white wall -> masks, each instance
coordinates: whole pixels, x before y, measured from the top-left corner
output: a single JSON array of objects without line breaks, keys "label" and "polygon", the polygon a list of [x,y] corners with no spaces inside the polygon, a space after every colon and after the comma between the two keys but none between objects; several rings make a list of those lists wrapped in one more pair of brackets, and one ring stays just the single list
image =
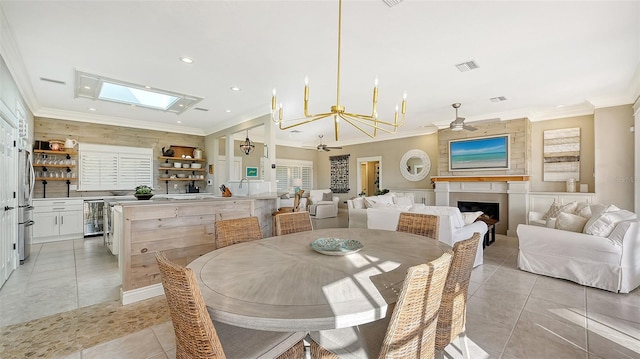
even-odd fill
[{"label": "white wall", "polygon": [[596,109],[594,115],[595,151],[595,182],[597,201],[601,203],[611,203],[623,209],[634,210],[634,133],[629,130],[634,124],[632,104],[613,107]]}]

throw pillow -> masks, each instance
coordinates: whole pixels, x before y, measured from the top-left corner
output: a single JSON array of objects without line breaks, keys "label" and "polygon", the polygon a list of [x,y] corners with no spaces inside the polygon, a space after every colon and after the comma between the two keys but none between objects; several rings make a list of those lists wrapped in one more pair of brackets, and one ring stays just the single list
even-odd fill
[{"label": "throw pillow", "polygon": [[412,201],[411,201],[410,197],[406,196],[399,197],[397,196],[398,197],[393,197],[393,200],[396,205],[407,206],[409,207],[413,205]]},{"label": "throw pillow", "polygon": [[365,204],[365,208],[372,208],[377,201],[378,201],[378,197],[376,196],[372,196],[368,197],[365,197],[364,200]]},{"label": "throw pillow", "polygon": [[461,213],[465,224],[469,224],[474,223],[479,216],[483,214],[483,212],[481,211],[478,211],[474,212],[463,212]]},{"label": "throw pillow", "polygon": [[550,218],[546,220],[545,225],[548,228],[555,228],[556,226],[556,222],[557,218]]},{"label": "throw pillow", "polygon": [[550,207],[549,209],[541,219],[546,220],[550,218],[557,218],[557,217],[560,212],[571,213],[573,212],[576,206],[576,202],[572,202],[567,204],[561,204],[554,202]]},{"label": "throw pillow", "polygon": [[609,211],[615,211],[620,209],[614,205],[602,204],[594,204],[590,206],[590,211],[592,215],[591,216],[585,225],[584,230],[583,228],[583,233],[588,234],[587,231],[590,231],[594,223],[599,220],[602,214]]},{"label": "throw pillow", "polygon": [[615,211],[607,211],[601,214],[597,220],[592,223],[590,227],[584,229],[584,233],[589,234],[596,236],[603,237],[608,237],[614,229],[617,224],[623,221],[630,220],[637,218],[637,216],[635,213],[625,210],[619,210]]},{"label": "throw pillow", "polygon": [[366,207],[365,208],[364,198],[360,197],[359,198],[355,198],[352,200],[353,208],[356,209],[365,209]]},{"label": "throw pillow", "polygon": [[331,192],[325,192],[322,197],[322,201],[333,201],[333,193]]},{"label": "throw pillow", "polygon": [[575,214],[588,219],[592,217],[592,213],[591,208],[589,203],[583,202],[579,202],[575,210]]},{"label": "throw pillow", "polygon": [[395,195],[380,195],[378,196],[377,197],[377,202],[387,204],[394,204],[394,201]]},{"label": "throw pillow", "polygon": [[556,220],[555,228],[560,230],[564,230],[568,231],[581,233],[587,221],[587,219],[583,217],[573,214],[568,213],[560,212]]}]

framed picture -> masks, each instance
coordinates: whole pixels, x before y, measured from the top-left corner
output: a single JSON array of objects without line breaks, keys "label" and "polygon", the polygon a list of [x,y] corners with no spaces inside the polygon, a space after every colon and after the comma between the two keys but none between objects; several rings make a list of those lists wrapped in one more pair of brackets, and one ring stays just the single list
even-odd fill
[{"label": "framed picture", "polygon": [[256,167],[246,167],[246,172],[245,176],[248,178],[257,178],[258,176],[258,168]]},{"label": "framed picture", "polygon": [[460,140],[451,140],[449,143],[449,171],[466,170],[485,170],[506,169],[510,169],[509,152],[509,135],[496,136],[466,139]]}]

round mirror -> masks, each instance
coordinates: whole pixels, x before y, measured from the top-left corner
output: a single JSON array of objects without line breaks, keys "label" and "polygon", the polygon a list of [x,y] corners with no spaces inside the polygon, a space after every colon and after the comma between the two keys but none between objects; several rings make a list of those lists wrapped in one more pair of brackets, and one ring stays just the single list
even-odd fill
[{"label": "round mirror", "polygon": [[427,177],[430,170],[431,164],[429,157],[424,151],[418,149],[414,149],[406,152],[403,156],[400,162],[400,172],[404,178],[410,181],[419,181]]}]

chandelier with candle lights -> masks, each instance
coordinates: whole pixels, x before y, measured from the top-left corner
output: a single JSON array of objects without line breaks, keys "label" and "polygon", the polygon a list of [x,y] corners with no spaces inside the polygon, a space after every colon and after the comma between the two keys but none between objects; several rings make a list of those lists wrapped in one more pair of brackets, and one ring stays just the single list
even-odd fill
[{"label": "chandelier with candle lights", "polygon": [[309,82],[307,77],[305,77],[304,97],[304,117],[287,120],[283,119],[283,108],[282,104],[277,105],[276,90],[274,87],[271,104],[271,116],[273,121],[278,124],[280,129],[284,130],[333,116],[335,139],[337,141],[339,137],[339,125],[341,119],[353,126],[369,137],[374,138],[377,134],[378,130],[388,133],[395,133],[398,127],[404,125],[406,109],[406,91],[404,94],[400,108],[396,105],[393,122],[383,121],[378,118],[377,108],[378,94],[378,81],[377,76],[374,82],[372,111],[371,115],[368,115],[346,112],[345,107],[340,102],[341,36],[342,12],[342,0],[339,0],[338,25],[337,77],[336,104],[330,107],[330,112],[315,114],[309,114],[308,110],[309,94]]}]

